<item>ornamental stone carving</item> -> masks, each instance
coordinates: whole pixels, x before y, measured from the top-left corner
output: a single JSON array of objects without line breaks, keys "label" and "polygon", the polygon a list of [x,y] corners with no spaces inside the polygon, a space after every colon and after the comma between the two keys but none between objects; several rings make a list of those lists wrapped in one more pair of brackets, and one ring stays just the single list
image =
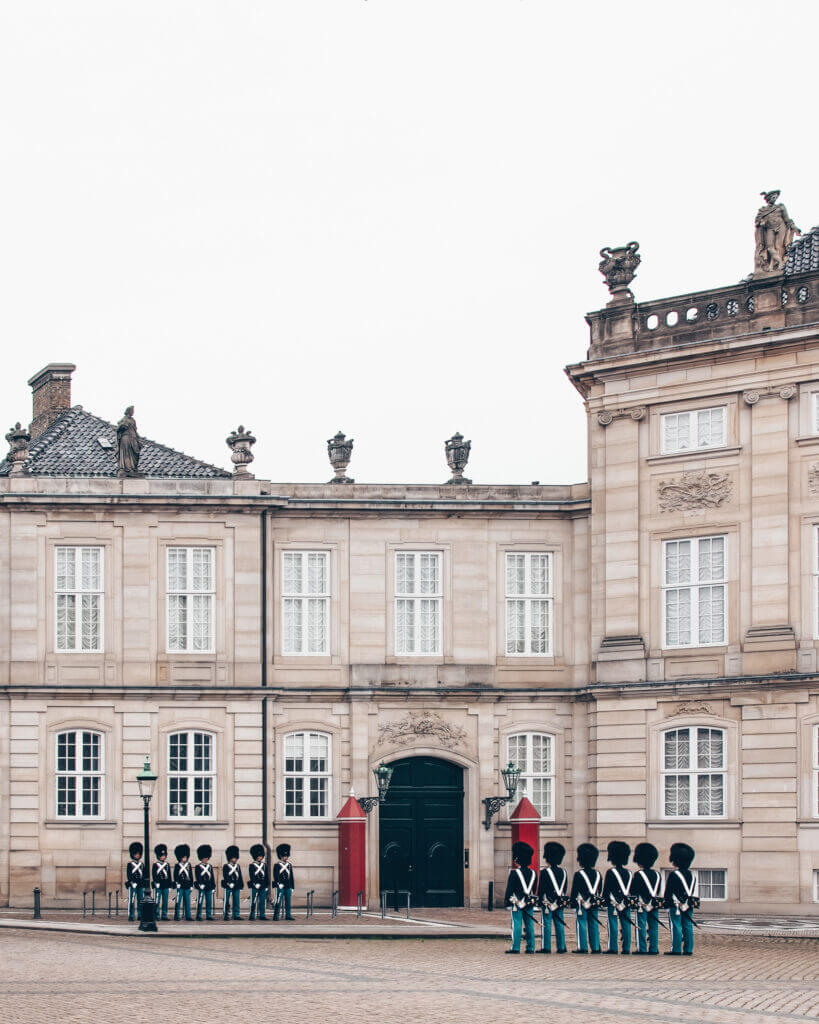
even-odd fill
[{"label": "ornamental stone carving", "polygon": [[731,498],[732,484],[730,477],[724,473],[700,471],[685,473],[680,477],[660,482],[658,486],[659,507],[661,512],[674,512],[718,507]]},{"label": "ornamental stone carving", "polygon": [[457,432],[445,442],[445,454],[452,476],[446,484],[472,484],[471,480],[462,476],[468,462],[471,446],[471,440],[465,442],[462,434]]},{"label": "ornamental stone carving", "polygon": [[437,712],[427,711],[412,711],[400,719],[381,725],[379,731],[379,744],[393,744],[404,746],[422,739],[435,739],[441,746],[454,747],[463,745],[467,737],[466,731],[462,727],[446,722]]},{"label": "ornamental stone carving", "polygon": [[771,386],[757,389],[751,389],[743,392],[743,401],[748,405],[753,406],[763,399],[774,398],[779,398],[785,401],[789,401],[793,399],[797,392],[797,385],[791,384]]},{"label": "ornamental stone carving", "polygon": [[784,270],[787,258],[787,253],[795,234],[802,234],[789,216],[785,205],[778,202],[780,191],[760,192],[766,203],[758,210],[755,220],[755,264],[754,275],[781,274]]},{"label": "ornamental stone carving", "polygon": [[117,425],[118,467],[117,477],[122,478],[142,477],[139,471],[139,462],[142,445],[142,440],[138,433],[134,415],[134,407],[130,406],[126,408],[123,416]]},{"label": "ornamental stone carving", "polygon": [[9,444],[9,452],[6,459],[10,464],[9,476],[25,475],[27,471],[25,464],[28,458],[29,453],[30,433],[17,422],[4,437]]},{"label": "ornamental stone carving", "polygon": [[255,458],[251,450],[252,445],[256,444],[256,439],[249,430],[245,430],[242,424],[226,438],[226,443],[231,449],[231,460],[235,467],[233,476],[251,479],[255,477],[247,468]]},{"label": "ornamental stone carving", "polygon": [[714,717],[715,713],[709,704],[703,702],[693,701],[684,701],[679,704],[676,711],[668,715],[669,718],[684,716],[705,715]]},{"label": "ornamental stone carving", "polygon": [[635,277],[637,268],[641,261],[638,242],[632,241],[625,246],[613,248],[607,246],[600,250],[601,261],[599,265],[599,271],[604,277],[607,286],[612,296],[609,305],[616,305],[634,302],[634,296],[628,286]]},{"label": "ornamental stone carving", "polygon": [[597,419],[599,424],[604,427],[610,425],[615,419],[624,418],[629,418],[636,422],[643,420],[646,415],[646,408],[643,406],[635,406],[635,407],[607,410],[597,413]]},{"label": "ornamental stone carving", "polygon": [[335,436],[327,441],[328,456],[335,475],[329,482],[335,484],[347,484],[354,483],[353,479],[346,476],[346,470],[350,462],[354,444],[354,439],[347,439],[344,433],[339,431]]},{"label": "ornamental stone carving", "polygon": [[819,463],[813,463],[809,465],[808,476],[808,488],[811,495],[819,494]]}]

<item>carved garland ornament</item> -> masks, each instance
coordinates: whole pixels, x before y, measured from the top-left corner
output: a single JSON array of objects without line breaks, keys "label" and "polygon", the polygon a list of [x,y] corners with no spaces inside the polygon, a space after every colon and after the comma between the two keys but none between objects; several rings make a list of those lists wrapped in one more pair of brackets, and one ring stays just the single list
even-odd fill
[{"label": "carved garland ornament", "polygon": [[810,494],[813,495],[819,494],[819,463],[813,463],[809,465],[808,478],[808,485]]},{"label": "carved garland ornament", "polygon": [[677,710],[668,716],[670,718],[684,716],[701,715],[714,716],[715,714],[710,705],[704,702],[690,701],[679,703]]},{"label": "carved garland ornament", "polygon": [[399,745],[406,745],[420,738],[433,738],[446,746],[458,746],[463,744],[468,736],[462,727],[446,722],[439,714],[429,711],[410,712],[401,719],[381,725],[379,731],[379,744],[392,743]]},{"label": "carved garland ornament", "polygon": [[658,486],[660,512],[672,512],[717,507],[731,498],[732,484],[730,477],[724,473],[700,471],[685,473],[680,477],[665,481],[661,481]]}]

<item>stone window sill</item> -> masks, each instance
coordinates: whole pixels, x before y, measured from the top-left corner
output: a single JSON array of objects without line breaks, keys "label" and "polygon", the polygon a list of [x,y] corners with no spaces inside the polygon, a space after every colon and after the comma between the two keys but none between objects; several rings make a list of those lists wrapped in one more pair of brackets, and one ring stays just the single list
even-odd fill
[{"label": "stone window sill", "polygon": [[742,450],[742,446],[729,446],[718,448],[696,449],[679,452],[652,455],[646,458],[646,462],[650,464],[702,459],[709,459],[736,455]]},{"label": "stone window sill", "polygon": [[113,820],[97,819],[46,819],[44,823],[46,828],[72,829],[77,828],[86,828],[109,829],[117,827],[117,822]]},{"label": "stone window sill", "polygon": [[176,818],[174,819],[161,819],[156,822],[157,827],[172,829],[175,828],[181,828],[186,829],[190,828],[223,830],[229,828],[230,822],[222,820]]},{"label": "stone window sill", "polygon": [[[539,826],[541,829],[558,831],[567,831],[569,828],[569,824],[567,821],[545,820],[541,820]],[[497,827],[505,831],[510,831],[512,827],[512,823],[508,819],[497,822]]]},{"label": "stone window sill", "polygon": [[794,439],[797,446],[804,446],[819,445],[819,435],[808,435],[806,436],[801,436]]},{"label": "stone window sill", "polygon": [[743,823],[740,819],[727,818],[711,819],[683,818],[673,819],[653,819],[646,822],[648,828],[693,829],[711,829],[730,828],[735,829],[741,827]]}]

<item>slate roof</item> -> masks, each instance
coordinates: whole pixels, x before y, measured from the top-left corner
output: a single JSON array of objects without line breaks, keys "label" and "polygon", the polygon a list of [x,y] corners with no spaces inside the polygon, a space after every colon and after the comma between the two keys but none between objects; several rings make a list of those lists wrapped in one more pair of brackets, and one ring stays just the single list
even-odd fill
[{"label": "slate roof", "polygon": [[819,224],[803,235],[797,237],[788,249],[788,254],[784,274],[789,275],[819,271]]},{"label": "slate roof", "polygon": [[[117,477],[117,453],[116,426],[85,411],[79,404],[61,414],[46,431],[30,444],[26,468],[33,476],[79,477]],[[140,453],[139,470],[143,476],[153,478],[230,478],[229,472],[142,437],[143,446]],[[8,475],[10,464],[4,459],[0,464],[0,476]],[[101,437],[110,441],[110,447],[105,447],[98,442]]]}]

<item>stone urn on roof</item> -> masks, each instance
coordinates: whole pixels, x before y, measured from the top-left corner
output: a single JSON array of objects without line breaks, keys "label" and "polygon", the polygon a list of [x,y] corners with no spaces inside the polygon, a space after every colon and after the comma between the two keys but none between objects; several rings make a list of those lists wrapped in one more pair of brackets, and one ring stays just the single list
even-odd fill
[{"label": "stone urn on roof", "polygon": [[607,246],[600,250],[601,261],[599,265],[599,270],[604,278],[612,297],[607,305],[620,305],[634,302],[634,295],[628,287],[636,275],[637,269],[641,261],[638,242],[633,241],[624,246],[614,248]]}]

